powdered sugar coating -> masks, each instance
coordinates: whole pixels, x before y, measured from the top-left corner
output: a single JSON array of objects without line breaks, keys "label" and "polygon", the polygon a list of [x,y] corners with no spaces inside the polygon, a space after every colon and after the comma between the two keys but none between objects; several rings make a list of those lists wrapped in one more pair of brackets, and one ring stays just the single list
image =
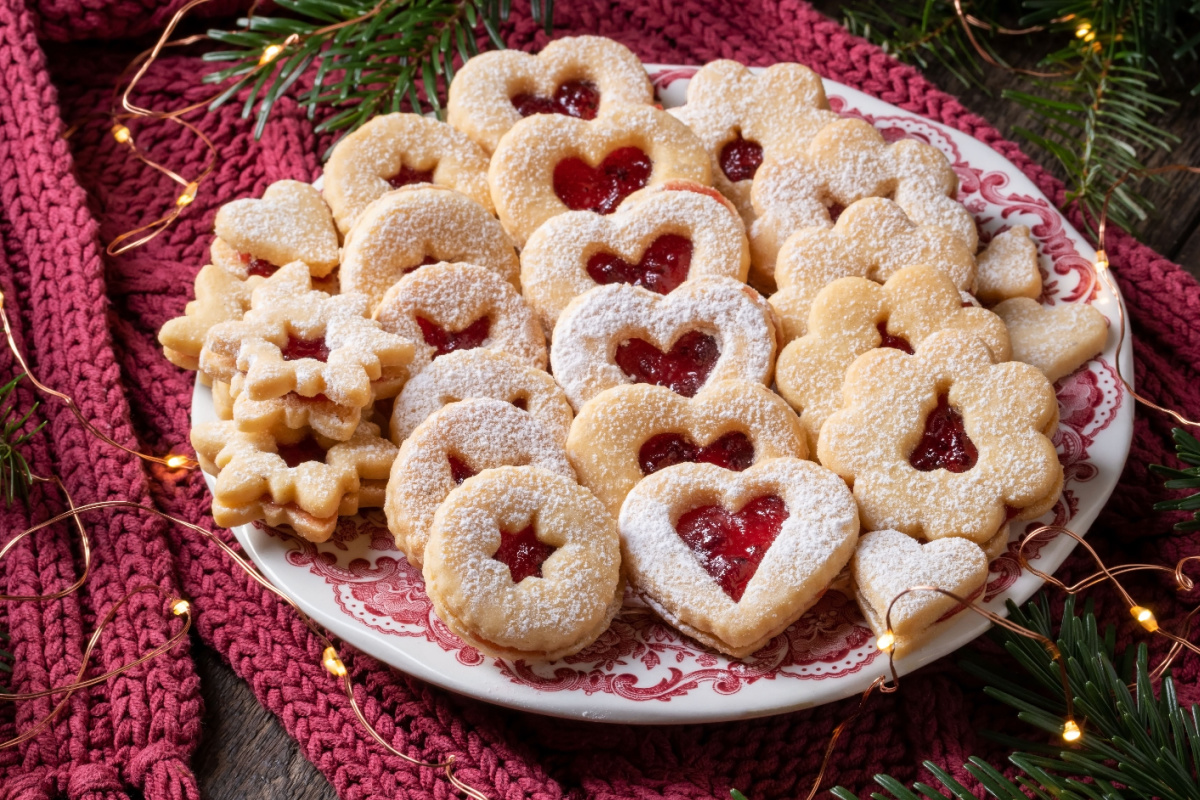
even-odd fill
[{"label": "powdered sugar coating", "polygon": [[707,384],[734,379],[770,384],[776,350],[776,334],[767,302],[751,288],[731,278],[700,278],[686,282],[666,297],[632,285],[618,284],[597,287],[574,299],[562,313],[555,328],[551,350],[552,371],[577,411],[590,399],[610,387],[634,382],[614,361],[617,346],[632,338],[643,338],[665,353],[685,333],[698,330],[716,339],[720,355],[708,377]]},{"label": "powdered sugar coating", "polygon": [[539,114],[523,119],[512,127],[498,143],[488,171],[488,180],[494,205],[501,222],[518,247],[523,247],[534,230],[550,218],[570,210],[555,193],[553,179],[556,166],[565,159],[577,158],[594,167],[602,162],[609,153],[624,147],[637,147],[651,159],[652,168],[647,185],[655,185],[671,179],[684,179],[710,186],[711,174],[708,160],[698,139],[685,125],[666,113],[649,106],[620,105],[590,121],[554,114]]},{"label": "powdered sugar coating", "polygon": [[367,206],[346,238],[340,275],[342,291],[369,295],[372,310],[377,306],[388,289],[404,276],[405,271],[418,267],[426,257],[440,261],[469,263],[485,267],[517,287],[520,264],[511,241],[497,220],[481,205],[463,194],[431,184],[420,184],[386,193]]},{"label": "powdered sugar coating", "polygon": [[683,435],[698,446],[705,446],[729,433],[743,433],[753,445],[755,463],[782,457],[807,458],[808,451],[800,421],[780,397],[761,384],[737,380],[712,383],[691,399],[663,387],[643,384],[617,386],[604,391],[587,403],[573,423],[566,449],[580,479],[616,516],[630,490],[644,477],[639,461],[639,449],[655,435],[674,433]]},{"label": "powdered sugar coating", "polygon": [[527,94],[550,98],[561,85],[571,81],[588,81],[599,90],[599,112],[604,113],[621,103],[649,105],[654,103],[653,87],[639,59],[625,46],[611,39],[595,36],[563,37],[549,42],[537,56],[515,50],[494,50],[474,56],[455,75],[448,92],[447,121],[491,153],[504,134],[523,118],[511,101],[516,95]]},{"label": "powdered sugar coating", "polygon": [[417,342],[416,354],[410,367],[411,374],[417,374],[436,358],[436,348],[426,343],[417,318],[426,319],[446,331],[458,332],[485,316],[490,322],[489,333],[479,347],[506,353],[535,368],[545,369],[547,359],[545,337],[530,308],[511,285],[486,268],[466,263],[439,263],[425,266],[406,276],[389,289],[374,312],[374,316],[384,330]]},{"label": "powdered sugar coating", "polygon": [[1030,229],[1026,226],[1015,226],[1010,229],[996,235],[978,256],[978,277],[976,293],[981,301],[990,305],[1014,297],[1037,299],[1042,294],[1042,282],[1037,247],[1030,236]]},{"label": "powdered sugar coating", "polygon": [[575,476],[560,440],[536,418],[504,401],[486,398],[474,398],[446,405],[429,417],[405,440],[392,467],[385,507],[389,526],[398,546],[414,566],[420,566],[435,512],[447,495],[457,486],[448,457],[454,457],[475,473],[502,466],[535,466],[574,480]]},{"label": "powdered sugar coating", "polygon": [[785,342],[804,335],[812,302],[823,288],[839,278],[855,276],[883,283],[899,270],[912,265],[927,264],[942,270],[959,290],[973,291],[976,279],[975,258],[961,239],[944,228],[931,225],[916,226],[896,203],[884,198],[865,198],[852,204],[844,210],[833,227],[801,228],[788,237],[779,253],[774,275],[779,290],[770,296],[770,303],[781,318]]},{"label": "powdered sugar coating", "polygon": [[372,202],[394,188],[388,179],[398,174],[403,166],[418,171],[432,171],[432,182],[465,194],[491,212],[493,208],[487,185],[488,158],[486,153],[463,133],[440,121],[412,113],[392,113],[376,117],[338,142],[325,166],[323,192],[339,229],[344,234],[350,230],[360,213]]},{"label": "powdered sugar coating", "polygon": [[[731,472],[710,464],[682,464],[671,466],[644,479],[628,494],[619,518],[624,563],[633,586],[672,624],[705,644],[739,658],[756,651],[803,614],[851,558],[859,535],[858,515],[849,489],[835,474],[811,462],[789,457],[764,461],[743,472]],[[675,529],[679,516],[693,508],[718,504],[735,513],[752,499],[773,494],[782,498],[789,513],[738,603],[733,601],[703,568]]]},{"label": "powdered sugar coating", "polygon": [[1046,307],[1029,298],[1014,298],[998,304],[993,310],[1006,324],[1013,343],[1013,359],[1036,366],[1052,383],[1070,374],[1102,351],[1108,336],[1108,323],[1104,315],[1090,304],[1075,303]]},{"label": "powdered sugar coating", "polygon": [[304,262],[314,276],[322,277],[329,274],[339,263],[338,236],[330,212],[319,192],[309,184],[291,180],[283,180],[271,184],[260,199],[246,198],[227,203],[218,210],[214,224],[215,234],[237,252],[246,253],[275,265],[284,265],[296,261]]},{"label": "powdered sugar coating", "polygon": [[[930,540],[959,535],[980,543],[992,538],[1005,522],[1007,507],[1017,511],[1016,519],[1034,519],[1053,506],[1062,488],[1063,470],[1050,437],[1058,423],[1058,406],[1053,387],[1036,368],[1017,362],[994,363],[985,343],[965,331],[945,330],[930,334],[912,356],[895,349],[879,348],[861,355],[847,370],[842,388],[844,408],[830,416],[821,428],[817,454],[821,462],[851,483],[866,528],[891,528]],[[908,460],[923,433],[926,418],[945,393],[950,406],[960,412],[965,431],[979,452],[975,465],[959,474],[940,469],[917,471]]]},{"label": "powdered sugar coating", "polygon": [[535,310],[547,334],[551,333],[559,316],[573,298],[598,285],[587,272],[587,261],[596,253],[612,253],[631,263],[638,263],[645,251],[658,237],[670,234],[687,238],[692,247],[688,278],[693,279],[707,276],[726,277],[745,282],[749,263],[749,246],[741,222],[720,202],[703,194],[689,191],[665,191],[647,195],[630,205],[628,198],[614,214],[607,216],[588,211],[571,211],[552,218],[535,231],[520,254],[523,294]]},{"label": "powdered sugar coating", "polygon": [[[621,553],[615,522],[595,496],[568,478],[533,466],[487,469],[452,491],[436,512],[425,554],[423,573],[427,591],[439,616],[461,637],[483,651],[500,657],[551,660],[577,652],[606,630],[621,604]],[[557,548],[541,565],[542,577],[528,577],[514,585],[508,566],[492,557],[500,543],[501,531],[515,532],[533,524],[538,540]]]}]

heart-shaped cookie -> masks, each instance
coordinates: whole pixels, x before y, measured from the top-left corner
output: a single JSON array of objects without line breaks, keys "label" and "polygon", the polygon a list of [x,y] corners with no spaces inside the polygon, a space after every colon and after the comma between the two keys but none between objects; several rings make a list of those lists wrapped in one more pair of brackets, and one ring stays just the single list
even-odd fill
[{"label": "heart-shaped cookie", "polygon": [[[886,622],[888,609],[894,599],[911,587],[934,586],[968,599],[984,587],[988,576],[988,558],[978,544],[962,538],[948,538],[924,543],[896,530],[883,530],[862,534],[851,565],[857,599],[865,618],[878,637],[889,629]],[[891,607],[890,629],[895,638],[895,655],[901,656],[928,635],[930,628],[959,605],[954,599],[934,591],[904,593]]]},{"label": "heart-shaped cookie", "polygon": [[284,179],[270,185],[260,199],[246,198],[227,203],[218,210],[214,225],[216,237],[240,257],[241,270],[256,270],[237,277],[245,278],[253,275],[268,276],[281,266],[297,261],[305,262],[314,277],[325,277],[339,264],[338,237],[329,210],[319,192],[309,184]]},{"label": "heart-shaped cookie", "polygon": [[1007,325],[1012,344],[1013,359],[1033,365],[1042,371],[1052,383],[1073,372],[1103,350],[1108,334],[1108,323],[1104,315],[1090,304],[1072,303],[1046,307],[1034,300],[1025,298],[1013,298],[1000,303],[992,309]]},{"label": "heart-shaped cookie", "polygon": [[705,276],[728,277],[744,282],[749,264],[748,242],[740,221],[721,201],[695,191],[666,191],[649,193],[635,203],[632,197],[609,217],[589,211],[572,211],[552,218],[534,232],[521,253],[521,281],[524,295],[533,307],[548,334],[552,331],[556,320],[572,299],[595,286],[619,283],[638,285],[660,294],[668,294],[686,280]]},{"label": "heart-shaped cookie", "polygon": [[1016,226],[994,236],[984,250],[979,253],[977,261],[977,282],[975,293],[981,302],[990,305],[1012,298],[1021,297],[1036,299],[1041,295],[1043,287],[1037,247],[1030,235],[1030,229],[1026,226]]},{"label": "heart-shaped cookie", "polygon": [[412,184],[433,183],[461,192],[491,212],[493,208],[487,185],[488,156],[463,133],[440,121],[412,113],[393,113],[376,117],[338,142],[325,166],[323,191],[338,227],[344,234],[348,233],[361,213],[374,201],[391,190]]},{"label": "heart-shaped cookie", "polygon": [[525,117],[540,113],[557,114],[589,120],[623,103],[650,105],[654,103],[653,88],[639,59],[628,48],[613,40],[596,36],[563,37],[551,42],[536,56],[516,50],[499,50],[482,53],[468,60],[454,77],[448,92],[447,121],[491,153],[508,130]]},{"label": "heart-shaped cookie", "polygon": [[635,591],[672,625],[701,642],[737,658],[751,654],[801,616],[817,600],[853,555],[859,529],[857,511],[849,489],[836,475],[814,463],[792,458],[767,459],[743,472],[734,472],[709,464],[678,464],[643,479],[626,497],[619,519],[625,567]]},{"label": "heart-shaped cookie", "polygon": [[588,210],[611,214],[625,197],[644,187],[673,179],[686,179],[709,185],[711,176],[708,160],[694,134],[679,120],[650,106],[621,105],[591,121],[554,114],[538,114],[518,122],[500,139],[487,174],[498,217],[518,247],[523,247],[531,234],[545,221],[569,210]]},{"label": "heart-shaped cookie", "polygon": [[646,476],[678,463],[694,462],[709,463],[739,472],[768,459],[784,457],[806,458],[807,450],[798,418],[780,397],[760,384],[743,381],[727,381],[711,384],[691,399],[663,387],[644,384],[615,386],[589,401],[573,423],[567,443],[568,454],[581,482],[593,491],[616,516],[629,491]]},{"label": "heart-shaped cookie", "polygon": [[597,287],[574,299],[560,317],[554,331],[551,354],[553,372],[577,411],[591,398],[610,387],[628,383],[649,383],[666,386],[690,397],[710,382],[737,379],[770,384],[776,349],[776,335],[768,304],[753,289],[731,278],[703,278],[688,281],[666,297],[636,286],[620,284]]}]

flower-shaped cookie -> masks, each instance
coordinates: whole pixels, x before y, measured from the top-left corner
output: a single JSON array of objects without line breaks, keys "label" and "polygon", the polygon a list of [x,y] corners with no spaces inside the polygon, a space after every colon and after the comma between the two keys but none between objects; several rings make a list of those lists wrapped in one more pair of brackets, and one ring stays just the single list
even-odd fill
[{"label": "flower-shaped cookie", "polygon": [[806,458],[808,450],[798,418],[780,397],[760,384],[743,381],[726,381],[712,384],[690,399],[663,387],[644,384],[616,386],[601,393],[585,405],[571,427],[566,449],[580,480],[617,515],[629,491],[646,476],[673,465],[690,462],[710,463],[739,472],[768,459],[785,457]]},{"label": "flower-shaped cookie", "polygon": [[824,286],[842,277],[861,277],[882,283],[903,267],[926,263],[944,271],[959,290],[971,292],[975,285],[976,268],[973,254],[952,232],[940,227],[914,224],[897,204],[884,198],[868,198],[853,203],[842,213],[833,227],[803,228],[790,235],[780,251],[774,274],[778,289],[768,300],[780,317],[785,342],[804,335],[812,302]]},{"label": "flower-shaped cookie", "polygon": [[1052,507],[1062,490],[1063,471],[1050,438],[1057,426],[1058,406],[1053,387],[1035,367],[1017,362],[994,363],[984,342],[966,331],[944,330],[928,336],[912,356],[893,348],[877,348],[859,357],[847,371],[842,388],[844,407],[827,419],[820,431],[818,459],[852,484],[865,529],[890,529],[931,540],[960,535],[981,544],[995,536],[1009,518],[1033,519]]},{"label": "flower-shaped cookie", "polygon": [[348,441],[338,442],[316,434],[284,443],[270,435],[239,432],[230,422],[218,422],[194,427],[191,440],[202,462],[211,466],[217,477],[212,506],[214,520],[225,528],[262,519],[271,525],[289,525],[304,538],[317,542],[326,541],[336,526],[338,516],[356,514],[360,507],[383,505],[385,483],[398,448],[380,436],[378,426],[363,422]]},{"label": "flower-shaped cookie", "polygon": [[1103,350],[1108,334],[1108,323],[1103,314],[1090,304],[1072,303],[1049,307],[1044,307],[1035,300],[1024,298],[1014,298],[998,304],[993,310],[1007,325],[1012,343],[1013,359],[1031,364],[1041,370],[1052,383],[1073,372]]},{"label": "flower-shaped cookie", "polygon": [[195,279],[195,299],[186,304],[183,316],[168,320],[160,330],[158,337],[168,360],[184,369],[199,370],[199,359],[206,335],[214,325],[231,320],[239,320],[250,306],[252,289],[264,280],[260,277],[244,280],[215,265],[207,265],[200,270]]},{"label": "flower-shaped cookie", "polygon": [[648,105],[655,103],[653,88],[639,59],[630,50],[614,40],[596,36],[563,37],[551,42],[536,56],[516,50],[498,50],[482,53],[468,60],[454,77],[449,89],[446,120],[490,153],[509,129],[524,117],[544,113],[559,114],[589,120],[621,103]]},{"label": "flower-shaped cookie", "polygon": [[800,412],[811,450],[816,452],[819,433],[828,416],[842,407],[842,381],[847,369],[864,353],[878,347],[892,347],[910,352],[936,331],[950,329],[966,331],[984,342],[994,362],[1009,361],[1011,351],[1008,332],[1002,320],[990,311],[962,304],[958,290],[943,271],[931,266],[911,266],[894,273],[883,286],[862,278],[841,278],[822,289],[812,306],[808,334],[789,343],[782,351],[776,366],[776,381],[780,394]]},{"label": "flower-shaped cookie", "polygon": [[935,147],[908,138],[888,145],[877,130],[862,120],[845,118],[824,126],[805,148],[767,157],[756,174],[750,194],[757,217],[750,231],[754,275],[764,282],[773,274],[776,258],[787,237],[800,228],[832,226],[831,207],[845,207],[866,197],[890,197],[917,225],[935,225],[949,229],[974,253],[978,246],[978,235],[972,215],[955,198],[959,182],[946,157]]},{"label": "flower-shaped cookie", "polygon": [[486,398],[475,398],[446,405],[423,421],[403,443],[392,467],[385,507],[389,527],[395,538],[397,546],[414,566],[420,566],[435,512],[450,492],[468,478],[485,470],[503,466],[536,466],[574,480],[575,476],[561,442],[552,431],[531,415],[504,401]]},{"label": "flower-shaped cookie", "polygon": [[533,307],[547,333],[552,332],[556,320],[572,299],[597,285],[627,282],[666,295],[686,280],[706,276],[728,277],[744,282],[749,264],[749,246],[740,220],[720,201],[695,191],[657,191],[640,198],[631,197],[610,217],[589,211],[571,211],[552,218],[535,231],[520,254],[523,294]]},{"label": "flower-shaped cookie", "polygon": [[313,277],[326,277],[337,267],[339,262],[338,235],[329,210],[317,189],[306,183],[283,179],[270,185],[261,198],[245,198],[227,203],[218,210],[214,225],[216,238],[213,243],[213,262],[243,280],[253,276],[267,277],[280,267],[295,261],[305,262]]},{"label": "flower-shaped cookie", "polygon": [[814,463],[794,458],[775,458],[760,463],[743,472],[734,472],[709,464],[678,464],[646,477],[628,494],[619,518],[625,568],[635,591],[670,624],[706,645],[738,658],[750,655],[788,627],[816,602],[853,555],[860,530],[852,493],[836,475]]},{"label": "flower-shaped cookie", "polygon": [[520,263],[511,241],[499,223],[483,206],[458,192],[429,184],[389,192],[370,204],[362,213],[346,238],[340,275],[341,291],[345,293],[363,293],[371,298],[371,309],[375,308],[389,288],[407,274],[423,265],[440,262],[464,262],[487,268],[515,286],[518,281]]},{"label": "flower-shaped cookie", "polygon": [[405,277],[389,289],[374,312],[374,316],[385,330],[419,343],[410,371],[416,375],[435,359],[454,351],[481,348],[505,352],[536,368],[543,369],[547,359],[545,336],[532,311],[514,287],[483,266],[440,263],[426,266]]},{"label": "flower-shaped cookie", "polygon": [[595,496],[570,479],[537,467],[503,467],[483,471],[451,491],[436,513],[426,548],[423,569],[425,586],[436,613],[460,638],[486,653],[499,657],[545,660],[559,659],[583,649],[607,629],[622,603],[621,552],[615,522]]},{"label": "flower-shaped cookie", "polygon": [[434,183],[462,193],[483,206],[490,212],[493,208],[487,185],[488,156],[463,133],[440,121],[412,113],[393,113],[376,117],[338,142],[325,166],[323,192],[339,229],[344,234],[349,232],[361,211],[386,192],[409,184]]},{"label": "flower-shaped cookie", "polygon": [[443,406],[470,398],[492,398],[511,404],[535,417],[562,443],[566,442],[573,417],[573,411],[563,391],[549,374],[505,353],[478,348],[450,353],[437,359],[408,382],[396,400],[391,419],[391,438],[398,444],[402,443],[418,425]]},{"label": "flower-shaped cookie", "polygon": [[977,282],[975,293],[981,302],[990,305],[1012,298],[1020,297],[1036,299],[1042,294],[1042,282],[1037,247],[1030,237],[1030,229],[1026,226],[1016,226],[993,237],[986,248],[977,257]]},{"label": "flower-shaped cookie", "polygon": [[700,278],[686,282],[669,295],[660,295],[637,286],[618,284],[597,287],[574,299],[558,319],[551,347],[552,371],[576,410],[605,389],[628,383],[649,383],[667,387],[690,398],[710,382],[737,379],[769,384],[774,367],[776,336],[769,305],[751,288],[731,278]]},{"label": "flower-shaped cookie", "polygon": [[828,106],[820,77],[807,67],[793,63],[778,63],[756,75],[734,60],[717,60],[707,64],[692,77],[688,85],[686,105],[670,110],[672,114],[686,123],[701,140],[711,159],[714,186],[734,203],[748,225],[755,219],[749,192],[754,175],[764,157],[778,152],[803,148],[822,126],[839,118]]},{"label": "flower-shaped cookie", "polygon": [[487,176],[498,217],[518,247],[523,247],[534,230],[551,217],[572,210],[588,210],[603,214],[612,213],[624,198],[641,188],[674,179],[687,179],[708,185],[711,181],[709,162],[698,139],[683,123],[666,113],[649,106],[621,105],[591,121],[554,114],[538,114],[518,122],[502,137],[491,160]]}]

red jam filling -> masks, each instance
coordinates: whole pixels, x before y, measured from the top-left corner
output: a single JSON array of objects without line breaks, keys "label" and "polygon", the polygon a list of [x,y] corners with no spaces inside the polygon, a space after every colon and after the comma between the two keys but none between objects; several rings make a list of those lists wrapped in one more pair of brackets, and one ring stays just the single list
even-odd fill
[{"label": "red jam filling", "polygon": [[925,472],[942,468],[954,473],[962,473],[973,467],[978,459],[978,450],[967,434],[961,414],[950,406],[945,394],[938,397],[938,404],[927,417],[922,437],[909,457],[909,462],[915,469]]},{"label": "red jam filling", "polygon": [[417,264],[403,269],[401,274],[406,275],[411,273],[423,266],[439,263],[439,259],[427,255]]},{"label": "red jam filling", "polygon": [[399,172],[387,179],[388,183],[394,188],[398,188],[409,185],[421,183],[432,183],[434,169],[424,170],[419,170],[411,168],[407,166],[401,166]]},{"label": "red jam filling", "polygon": [[597,115],[600,99],[600,92],[598,87],[590,81],[578,80],[567,82],[559,86],[552,97],[548,98],[532,94],[518,94],[511,99],[512,104],[522,117],[527,117],[535,114],[552,113],[560,114],[585,120],[593,120]]},{"label": "red jam filling", "polygon": [[542,577],[541,567],[544,562],[557,548],[539,541],[532,525],[518,532],[501,531],[501,543],[492,558],[508,566],[513,582],[518,584],[526,577]]},{"label": "red jam filling", "polygon": [[839,203],[834,202],[827,209],[832,222],[836,223],[841,215],[845,210],[845,206]]},{"label": "red jam filling", "polygon": [[522,411],[528,411],[527,399],[523,397],[511,401],[511,405]]},{"label": "red jam filling", "polygon": [[617,347],[614,360],[620,368],[637,382],[663,386],[687,397],[693,397],[707,380],[720,355],[716,340],[712,336],[696,331],[690,331],[676,341],[669,352],[664,353],[648,342],[638,338],[627,340]]},{"label": "red jam filling", "polygon": [[487,339],[490,331],[490,318],[485,316],[476,320],[460,331],[449,332],[431,321],[422,317],[417,317],[417,322],[421,330],[425,342],[436,349],[435,358],[451,352],[477,348]]},{"label": "red jam filling", "polygon": [[907,340],[902,337],[896,336],[888,333],[886,326],[886,322],[880,322],[877,326],[881,339],[880,347],[896,349],[911,355],[915,352]]},{"label": "red jam filling", "polygon": [[477,472],[464,462],[452,455],[447,456],[453,480],[459,486],[467,479],[477,474]]},{"label": "red jam filling", "polygon": [[279,268],[279,266],[265,260],[256,257],[249,253],[238,253],[239,257],[243,264],[247,265],[247,272],[248,276],[254,276],[269,277],[275,273]]},{"label": "red jam filling", "polygon": [[740,432],[731,432],[720,437],[707,446],[699,447],[682,435],[673,433],[659,434],[647,440],[639,450],[638,461],[644,475],[648,475],[670,466],[682,463],[709,463],[734,471],[743,471],[753,464],[755,452],[753,444],[747,436]]},{"label": "red jam filling", "polygon": [[688,238],[674,234],[666,234],[656,238],[646,249],[638,263],[632,264],[611,253],[596,253],[589,258],[586,267],[589,276],[599,284],[623,283],[636,285],[664,295],[672,291],[687,279],[693,248],[692,242]]},{"label": "red jam filling", "polygon": [[325,363],[331,353],[323,337],[311,340],[297,338],[289,334],[288,342],[281,350],[282,358],[286,361],[292,361],[307,358],[312,358]]},{"label": "red jam filling", "polygon": [[277,453],[285,462],[289,468],[293,468],[303,463],[311,461],[318,462],[323,462],[327,451],[317,443],[313,437],[309,436],[296,443],[291,444],[277,443]]},{"label": "red jam filling", "polygon": [[753,141],[744,139],[739,132],[737,138],[724,145],[719,155],[719,163],[723,172],[731,182],[752,179],[763,160],[763,150],[760,144]]},{"label": "red jam filling", "polygon": [[775,494],[754,498],[735,514],[718,505],[700,507],[684,513],[676,524],[676,532],[695,554],[702,567],[713,577],[729,597],[736,602],[740,601],[748,584],[789,514],[784,500]]},{"label": "red jam filling", "polygon": [[638,147],[624,147],[611,152],[598,167],[592,167],[579,158],[572,157],[559,162],[554,168],[553,185],[556,194],[569,209],[576,210],[588,210],[603,214],[612,213],[624,198],[647,185],[652,171],[652,160]]}]

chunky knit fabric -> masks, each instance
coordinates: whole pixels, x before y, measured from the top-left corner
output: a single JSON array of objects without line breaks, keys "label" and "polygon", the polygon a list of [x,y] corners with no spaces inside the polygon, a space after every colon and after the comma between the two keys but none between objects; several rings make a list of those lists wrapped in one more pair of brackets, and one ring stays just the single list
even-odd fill
[{"label": "chunky knit fabric", "polygon": [[[78,398],[86,416],[122,443],[160,453],[187,440],[193,374],[173,368],[160,354],[154,335],[164,321],[182,312],[195,273],[205,261],[215,210],[232,198],[257,195],[275,179],[314,179],[326,146],[292,103],[284,100],[260,142],[232,106],[198,119],[221,150],[220,167],[178,224],[148,246],[115,260],[103,257],[101,241],[157,217],[179,189],[131,160],[108,135],[104,114],[115,78],[138,47],[120,42],[65,43],[156,31],[181,0],[0,0],[0,285],[22,346],[42,380]],[[566,722],[498,709],[443,692],[356,655],[349,660],[367,714],[398,749],[428,761],[456,755],[462,778],[492,797],[725,797],[733,786],[758,800],[807,792],[831,728],[852,709],[855,700],[750,722],[680,727],[629,727]],[[61,601],[0,607],[0,625],[11,631],[19,665],[12,682],[24,691],[69,681],[95,620],[132,587],[153,583],[194,600],[199,636],[231,663],[344,798],[447,798],[453,793],[441,776],[388,757],[358,726],[343,696],[319,664],[319,646],[290,611],[233,569],[217,549],[190,533],[123,511],[90,516],[97,561],[85,591]],[[788,60],[974,135],[1014,161],[1053,199],[1062,200],[1063,187],[950,96],[797,0],[580,0],[558,4],[558,34],[600,33],[623,41],[647,61],[689,64],[730,57],[753,65]],[[198,798],[188,759],[199,737],[201,709],[195,672],[185,644],[137,670],[76,696],[57,723],[19,749],[0,752],[0,797],[24,800],[123,800],[134,789],[150,800]],[[904,679],[899,694],[875,698],[839,743],[829,778],[864,793],[876,771],[928,781],[919,764],[931,759],[970,785],[961,765],[973,753],[1001,762],[1004,751],[978,734],[985,728],[1027,733],[1010,710],[988,700],[947,660]],[[1108,246],[1132,315],[1138,382],[1156,401],[1200,415],[1200,288],[1190,276],[1122,233],[1115,233]],[[50,423],[28,450],[35,471],[60,475],[78,502],[127,496],[212,528],[202,475],[164,475],[88,437],[64,408],[50,399],[38,412]],[[1092,539],[1113,560],[1170,562],[1198,549],[1200,537],[1171,534],[1169,518],[1148,509],[1164,493],[1145,465],[1172,461],[1168,421],[1139,411],[1128,468]],[[70,529],[61,525],[20,546],[0,569],[6,592],[32,594],[63,587],[79,565]],[[115,666],[163,640],[174,628],[150,594],[124,609],[101,643],[97,669]],[[179,106],[207,96],[197,79],[205,67],[193,54],[171,54],[150,70],[135,100],[155,108]],[[138,142],[184,174],[195,174],[207,154],[197,142],[170,124],[135,125]],[[1163,581],[1129,582],[1168,626],[1197,598],[1177,595]],[[29,507],[0,508],[0,538],[62,506],[53,491],[37,491]],[[27,730],[51,705],[43,701],[0,706],[0,738]],[[535,50],[547,42],[521,5],[504,34],[514,47]],[[1096,593],[1098,612],[1131,637],[1129,615],[1104,591]],[[1188,656],[1177,670],[1184,701],[1198,701],[1196,660]],[[15,372],[7,353],[0,353],[0,380]],[[208,13],[228,14],[237,3],[217,0]],[[1077,554],[1065,571],[1088,568]]]}]

